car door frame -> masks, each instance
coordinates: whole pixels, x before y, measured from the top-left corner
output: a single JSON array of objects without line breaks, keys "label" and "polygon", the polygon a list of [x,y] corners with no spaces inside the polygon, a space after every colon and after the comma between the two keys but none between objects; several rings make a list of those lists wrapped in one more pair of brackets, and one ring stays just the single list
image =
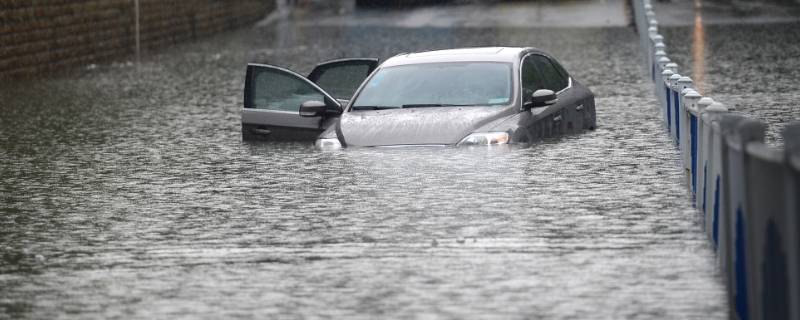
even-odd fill
[{"label": "car door frame", "polygon": [[[243,107],[241,116],[242,136],[244,140],[255,139],[280,140],[313,140],[326,128],[325,123],[329,123],[326,118],[340,115],[343,109],[342,104],[323,89],[303,75],[286,68],[267,64],[249,63],[247,66]],[[256,72],[259,68],[271,69],[298,79],[306,83],[323,96],[323,102],[334,108],[328,113],[314,117],[305,117],[300,115],[299,111],[288,111],[269,109],[261,109],[253,107],[254,79]]]}]

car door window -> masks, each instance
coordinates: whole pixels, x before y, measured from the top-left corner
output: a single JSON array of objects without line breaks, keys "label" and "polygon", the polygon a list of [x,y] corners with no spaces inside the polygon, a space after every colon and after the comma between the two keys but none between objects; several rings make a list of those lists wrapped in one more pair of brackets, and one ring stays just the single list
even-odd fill
[{"label": "car door window", "polygon": [[251,108],[284,111],[298,112],[301,104],[304,102],[312,100],[319,101],[325,101],[325,95],[307,80],[290,72],[276,68],[254,68],[252,72],[249,87],[249,94],[245,103],[245,108]]},{"label": "car door window", "polygon": [[377,67],[378,59],[359,59],[349,59],[337,60],[320,64],[309,74],[308,79],[312,81],[322,88],[336,99],[349,100],[363,81],[368,77],[373,70]]},{"label": "car door window", "polygon": [[532,60],[538,71],[544,88],[557,92],[567,87],[568,81],[566,77],[552,64],[548,58],[540,55],[532,55],[528,58]]}]

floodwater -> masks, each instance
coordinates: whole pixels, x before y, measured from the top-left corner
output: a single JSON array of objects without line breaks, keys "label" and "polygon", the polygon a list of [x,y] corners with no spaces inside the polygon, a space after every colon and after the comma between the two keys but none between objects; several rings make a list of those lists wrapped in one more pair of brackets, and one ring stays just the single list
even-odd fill
[{"label": "floodwater", "polygon": [[[4,83],[0,94],[0,318],[28,319],[49,318],[384,318],[725,318],[727,307],[715,257],[685,190],[678,154],[662,128],[633,28],[622,26],[563,28],[490,26],[410,28],[406,26],[314,25],[312,17],[281,21],[267,27],[245,30],[147,55],[139,69],[124,63],[101,65],[47,80]],[[239,134],[245,63],[251,61],[274,63],[307,73],[316,62],[350,56],[388,57],[398,52],[481,45],[534,45],[552,53],[597,95],[598,130],[542,142],[529,148],[440,148],[356,149],[322,153],[303,143],[244,143]]]}]

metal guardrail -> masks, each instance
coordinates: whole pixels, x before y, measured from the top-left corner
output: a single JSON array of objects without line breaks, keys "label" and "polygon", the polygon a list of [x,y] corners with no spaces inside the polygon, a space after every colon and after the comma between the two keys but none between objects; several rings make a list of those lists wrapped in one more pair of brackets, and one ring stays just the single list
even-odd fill
[{"label": "metal guardrail", "polygon": [[784,150],[764,144],[766,123],[731,112],[726,106],[708,97],[701,96],[695,89],[691,78],[678,74],[678,65],[669,59],[663,37],[658,32],[658,24],[650,0],[632,0],[636,25],[642,47],[646,53],[645,63],[649,69],[660,111],[669,134],[680,150],[683,168],[696,208],[703,217],[705,231],[718,255],[718,259],[728,291],[729,313],[731,319],[800,319],[800,123],[789,124],[783,132]]}]

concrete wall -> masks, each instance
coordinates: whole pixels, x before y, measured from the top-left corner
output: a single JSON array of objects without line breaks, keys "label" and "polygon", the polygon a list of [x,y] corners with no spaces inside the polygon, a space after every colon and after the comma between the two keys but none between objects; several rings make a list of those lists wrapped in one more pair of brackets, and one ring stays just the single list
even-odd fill
[{"label": "concrete wall", "polygon": [[[61,70],[66,68],[128,56],[135,53],[135,0],[1,0],[0,5],[0,78],[17,78]],[[273,0],[183,0],[177,1],[155,0],[139,0],[141,49],[147,50],[206,36],[252,23],[265,16],[274,6]]]}]

